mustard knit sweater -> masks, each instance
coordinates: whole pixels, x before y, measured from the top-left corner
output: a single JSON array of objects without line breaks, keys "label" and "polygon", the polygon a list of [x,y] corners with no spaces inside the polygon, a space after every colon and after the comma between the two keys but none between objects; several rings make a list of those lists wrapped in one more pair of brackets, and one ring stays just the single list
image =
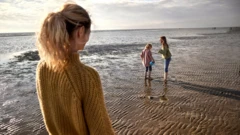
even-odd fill
[{"label": "mustard knit sweater", "polygon": [[44,61],[40,61],[37,67],[36,80],[37,92],[41,110],[47,130],[50,135],[113,135],[114,133],[105,105],[104,101],[103,92],[99,75],[94,69],[85,65],[80,62],[78,53],[71,55],[69,64],[63,70],[59,71],[53,71]]}]

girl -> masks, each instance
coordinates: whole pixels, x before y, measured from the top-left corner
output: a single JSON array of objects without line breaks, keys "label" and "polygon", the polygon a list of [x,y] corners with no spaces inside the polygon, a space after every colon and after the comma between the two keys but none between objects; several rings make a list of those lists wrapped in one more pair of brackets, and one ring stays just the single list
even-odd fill
[{"label": "girl", "polygon": [[161,36],[163,37],[160,37],[160,42],[162,45],[160,50],[159,51],[160,54],[162,54],[162,58],[164,59],[164,72],[165,70],[164,75],[164,84],[167,84],[167,81],[168,69],[171,59],[171,55],[172,57],[170,50],[169,51],[169,46],[167,42],[167,40],[165,36]]},{"label": "girl", "polygon": [[[147,44],[145,47],[145,48],[142,52],[140,56],[141,56],[143,66],[147,67],[146,68],[145,73],[145,79],[149,78],[147,79],[152,80],[151,76],[152,66],[151,67],[150,62],[154,62],[154,60],[152,56],[151,49],[152,49],[152,45],[151,44]],[[148,78],[147,76],[148,70],[149,71]]]},{"label": "girl", "polygon": [[83,50],[89,39],[91,22],[89,15],[84,8],[76,4],[65,4],[61,11],[54,13],[49,13],[43,22],[39,34],[37,35],[38,39],[37,45],[41,59],[38,64],[36,74],[36,83],[39,102],[45,125],[47,130],[50,135],[85,135],[90,134],[113,135],[114,133],[104,102],[103,92],[99,75],[97,71],[90,67],[80,62],[78,51]]}]

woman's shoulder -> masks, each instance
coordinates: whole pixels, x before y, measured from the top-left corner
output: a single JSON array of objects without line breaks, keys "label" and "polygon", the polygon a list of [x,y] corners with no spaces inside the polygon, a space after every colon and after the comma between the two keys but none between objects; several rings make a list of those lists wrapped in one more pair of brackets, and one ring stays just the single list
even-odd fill
[{"label": "woman's shoulder", "polygon": [[84,65],[84,69],[86,74],[89,78],[95,79],[99,78],[99,72],[98,74],[97,70],[90,66],[86,65]]},{"label": "woman's shoulder", "polygon": [[44,75],[45,74],[50,71],[49,70],[49,69],[47,65],[46,61],[42,60],[40,60],[37,65],[36,70],[36,75],[38,79],[42,78]]},{"label": "woman's shoulder", "polygon": [[41,70],[47,67],[47,65],[46,61],[42,60],[40,60],[37,65],[37,71]]},{"label": "woman's shoulder", "polygon": [[96,69],[90,66],[86,65],[84,65],[84,66],[88,73],[89,73],[93,74],[98,75],[98,73]]}]

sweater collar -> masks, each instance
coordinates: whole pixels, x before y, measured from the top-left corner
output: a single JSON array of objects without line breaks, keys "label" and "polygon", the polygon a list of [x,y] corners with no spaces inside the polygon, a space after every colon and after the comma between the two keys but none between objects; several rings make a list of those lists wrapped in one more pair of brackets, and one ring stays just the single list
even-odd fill
[{"label": "sweater collar", "polygon": [[75,53],[71,53],[69,59],[70,57],[70,61],[74,63],[81,63],[79,57],[79,53],[77,52],[73,52]]}]

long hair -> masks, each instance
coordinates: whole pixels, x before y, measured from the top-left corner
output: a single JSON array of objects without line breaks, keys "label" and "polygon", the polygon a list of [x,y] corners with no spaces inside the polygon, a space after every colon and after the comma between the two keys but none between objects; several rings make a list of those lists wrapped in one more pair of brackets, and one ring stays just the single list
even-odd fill
[{"label": "long hair", "polygon": [[161,36],[160,38],[164,41],[163,44],[163,46],[167,47],[168,49],[169,47],[169,46],[167,42],[167,40],[165,36]]},{"label": "long hair", "polygon": [[51,65],[55,67],[60,67],[65,66],[65,65],[69,59],[71,47],[69,41],[73,34],[74,30],[84,25],[86,33],[89,29],[90,31],[91,21],[89,15],[85,9],[80,6],[76,4],[65,4],[61,10],[57,12],[49,13],[43,21],[41,25],[39,33],[37,33],[37,43],[36,43],[39,53],[41,60],[46,60],[47,64]]}]

